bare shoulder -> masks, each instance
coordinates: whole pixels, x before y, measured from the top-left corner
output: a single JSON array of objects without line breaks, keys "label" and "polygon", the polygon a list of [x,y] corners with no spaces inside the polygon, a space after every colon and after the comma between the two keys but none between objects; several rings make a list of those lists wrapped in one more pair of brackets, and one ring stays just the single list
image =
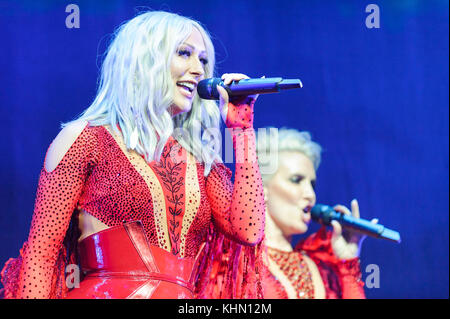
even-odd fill
[{"label": "bare shoulder", "polygon": [[47,152],[44,165],[46,171],[51,172],[57,167],[59,163],[75,141],[82,132],[88,123],[87,121],[75,121],[70,123],[62,129],[53,141],[50,146]]}]

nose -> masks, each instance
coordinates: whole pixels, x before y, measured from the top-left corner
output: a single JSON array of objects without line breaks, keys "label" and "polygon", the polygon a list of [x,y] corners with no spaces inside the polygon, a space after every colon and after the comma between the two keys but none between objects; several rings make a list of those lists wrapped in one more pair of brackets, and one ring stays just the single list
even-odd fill
[{"label": "nose", "polygon": [[193,57],[191,60],[190,68],[189,70],[191,74],[197,77],[202,78],[204,75],[204,66],[202,62],[200,61],[198,57]]},{"label": "nose", "polygon": [[303,191],[304,199],[308,201],[311,205],[314,205],[316,201],[316,195],[314,189],[310,183],[307,183],[304,188]]}]

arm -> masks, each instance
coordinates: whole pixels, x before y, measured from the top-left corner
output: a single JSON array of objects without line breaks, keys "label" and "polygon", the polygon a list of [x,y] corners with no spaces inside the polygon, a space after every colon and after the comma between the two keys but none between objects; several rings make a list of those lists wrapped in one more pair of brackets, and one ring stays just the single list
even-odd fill
[{"label": "arm", "polygon": [[361,279],[360,262],[358,257],[354,257],[347,259],[341,259],[335,254],[332,243],[332,232],[327,232],[324,226],[318,232],[313,234],[306,239],[301,241],[296,247],[296,250],[300,250],[305,251],[310,258],[314,261],[318,268],[325,285],[327,293],[327,298],[358,299],[365,299],[364,285]]},{"label": "arm", "polygon": [[[362,244],[366,236],[348,229],[342,229],[341,225],[336,221],[332,221],[333,232],[331,238],[331,245],[334,253],[340,261],[337,265],[337,271],[340,279],[342,298],[349,299],[365,298],[362,279],[361,280],[360,262],[359,257]],[[356,218],[360,218],[360,213],[358,201],[355,199],[351,201],[351,211],[346,207],[342,205],[333,206],[335,210],[347,215],[350,215]],[[371,222],[376,224],[379,220],[375,218]]]},{"label": "arm", "polygon": [[336,268],[341,288],[341,299],[365,299],[364,285],[360,269],[360,261],[357,257],[352,259],[339,262]]},{"label": "arm", "polygon": [[[249,97],[239,102],[229,103],[226,91],[222,88],[218,87],[221,97],[220,101],[222,114],[226,114],[225,122],[232,136],[236,162],[234,186],[231,181],[231,171],[222,164],[218,164],[211,172],[206,182],[207,194],[211,204],[214,223],[225,235],[244,245],[257,245],[263,237],[265,217],[265,208],[262,181],[257,161],[255,133],[253,127],[253,108],[256,97]],[[225,83],[236,80],[236,75],[224,75]]]},{"label": "arm", "polygon": [[[45,163],[40,175],[31,227],[27,243],[23,252],[21,269],[19,275],[19,283],[16,298],[50,298],[55,297],[53,291],[58,271],[56,264],[61,251],[63,242],[72,214],[75,209],[82,190],[86,174],[87,161],[85,154],[91,143],[87,143],[87,137],[82,133],[87,123],[75,123],[63,129],[50,146],[46,156]],[[80,133],[83,138],[79,138]]]},{"label": "arm", "polygon": [[[264,225],[264,205],[262,189],[262,183],[257,163],[252,163],[246,158],[243,163],[237,163],[235,173],[235,179],[234,186],[231,180],[231,171],[222,164],[218,164],[211,172],[208,177],[206,185],[207,193],[212,208],[213,220],[218,229],[226,235],[244,245],[254,245],[260,242],[263,235]],[[236,141],[237,148],[245,142],[241,141],[247,139],[253,139],[253,146],[255,137],[253,132],[245,132],[238,136],[232,136]]]}]

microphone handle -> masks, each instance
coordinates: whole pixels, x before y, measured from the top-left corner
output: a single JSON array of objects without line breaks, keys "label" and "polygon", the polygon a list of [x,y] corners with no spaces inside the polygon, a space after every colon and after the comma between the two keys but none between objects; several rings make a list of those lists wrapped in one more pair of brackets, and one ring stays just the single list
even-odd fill
[{"label": "microphone handle", "polygon": [[259,94],[270,93],[277,93],[281,90],[278,85],[282,80],[280,76],[279,78],[272,78],[250,79],[243,79],[237,82],[233,82],[228,86],[223,83],[223,81],[220,82],[219,85],[225,88],[230,96],[241,96],[254,95],[256,91],[258,95]]},{"label": "microphone handle", "polygon": [[401,242],[400,234],[393,230],[389,229],[384,226],[380,224],[375,224],[367,220],[351,216],[338,212],[334,211],[330,206],[319,204],[312,208],[311,215],[312,219],[318,222],[320,222],[326,225],[330,225],[332,220],[338,221],[343,227],[351,229],[355,231],[372,237],[385,239],[393,241],[399,243]]},{"label": "microphone handle", "polygon": [[337,212],[337,216],[333,219],[337,221],[346,228],[348,228],[373,237],[380,237],[385,227],[379,224],[374,224],[367,220],[361,219],[356,220],[356,219],[345,214]]},{"label": "microphone handle", "polygon": [[279,84],[283,79],[280,77],[278,78],[245,79],[243,79],[237,82],[233,82],[229,85],[225,85],[223,81],[219,78],[211,78],[200,81],[200,83],[197,89],[201,99],[219,100],[220,96],[216,86],[219,85],[223,87],[227,92],[232,102],[233,98],[236,98],[243,96],[266,93],[278,93],[280,90]]},{"label": "microphone handle", "polygon": [[197,87],[197,91],[201,99],[217,100],[221,97],[217,89],[218,85],[222,86],[227,92],[231,100],[229,101],[238,100],[246,96],[258,94],[277,93],[281,90],[293,89],[298,88],[302,88],[303,86],[302,82],[298,79],[286,79],[284,80],[280,77],[275,77],[271,78],[261,78],[253,79],[255,78],[243,79],[238,81],[234,81],[228,85],[225,85],[221,78],[209,78],[200,81]]}]

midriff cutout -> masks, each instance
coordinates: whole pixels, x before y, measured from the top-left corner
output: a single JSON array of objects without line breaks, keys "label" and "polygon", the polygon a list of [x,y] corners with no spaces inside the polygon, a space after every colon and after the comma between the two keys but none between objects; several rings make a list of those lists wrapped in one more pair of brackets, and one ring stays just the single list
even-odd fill
[{"label": "midriff cutout", "polygon": [[85,238],[100,231],[110,228],[110,227],[103,223],[99,220],[83,210],[81,210],[79,214],[79,224],[78,222],[80,233],[81,231],[81,236],[79,237],[78,242],[82,241]]}]

